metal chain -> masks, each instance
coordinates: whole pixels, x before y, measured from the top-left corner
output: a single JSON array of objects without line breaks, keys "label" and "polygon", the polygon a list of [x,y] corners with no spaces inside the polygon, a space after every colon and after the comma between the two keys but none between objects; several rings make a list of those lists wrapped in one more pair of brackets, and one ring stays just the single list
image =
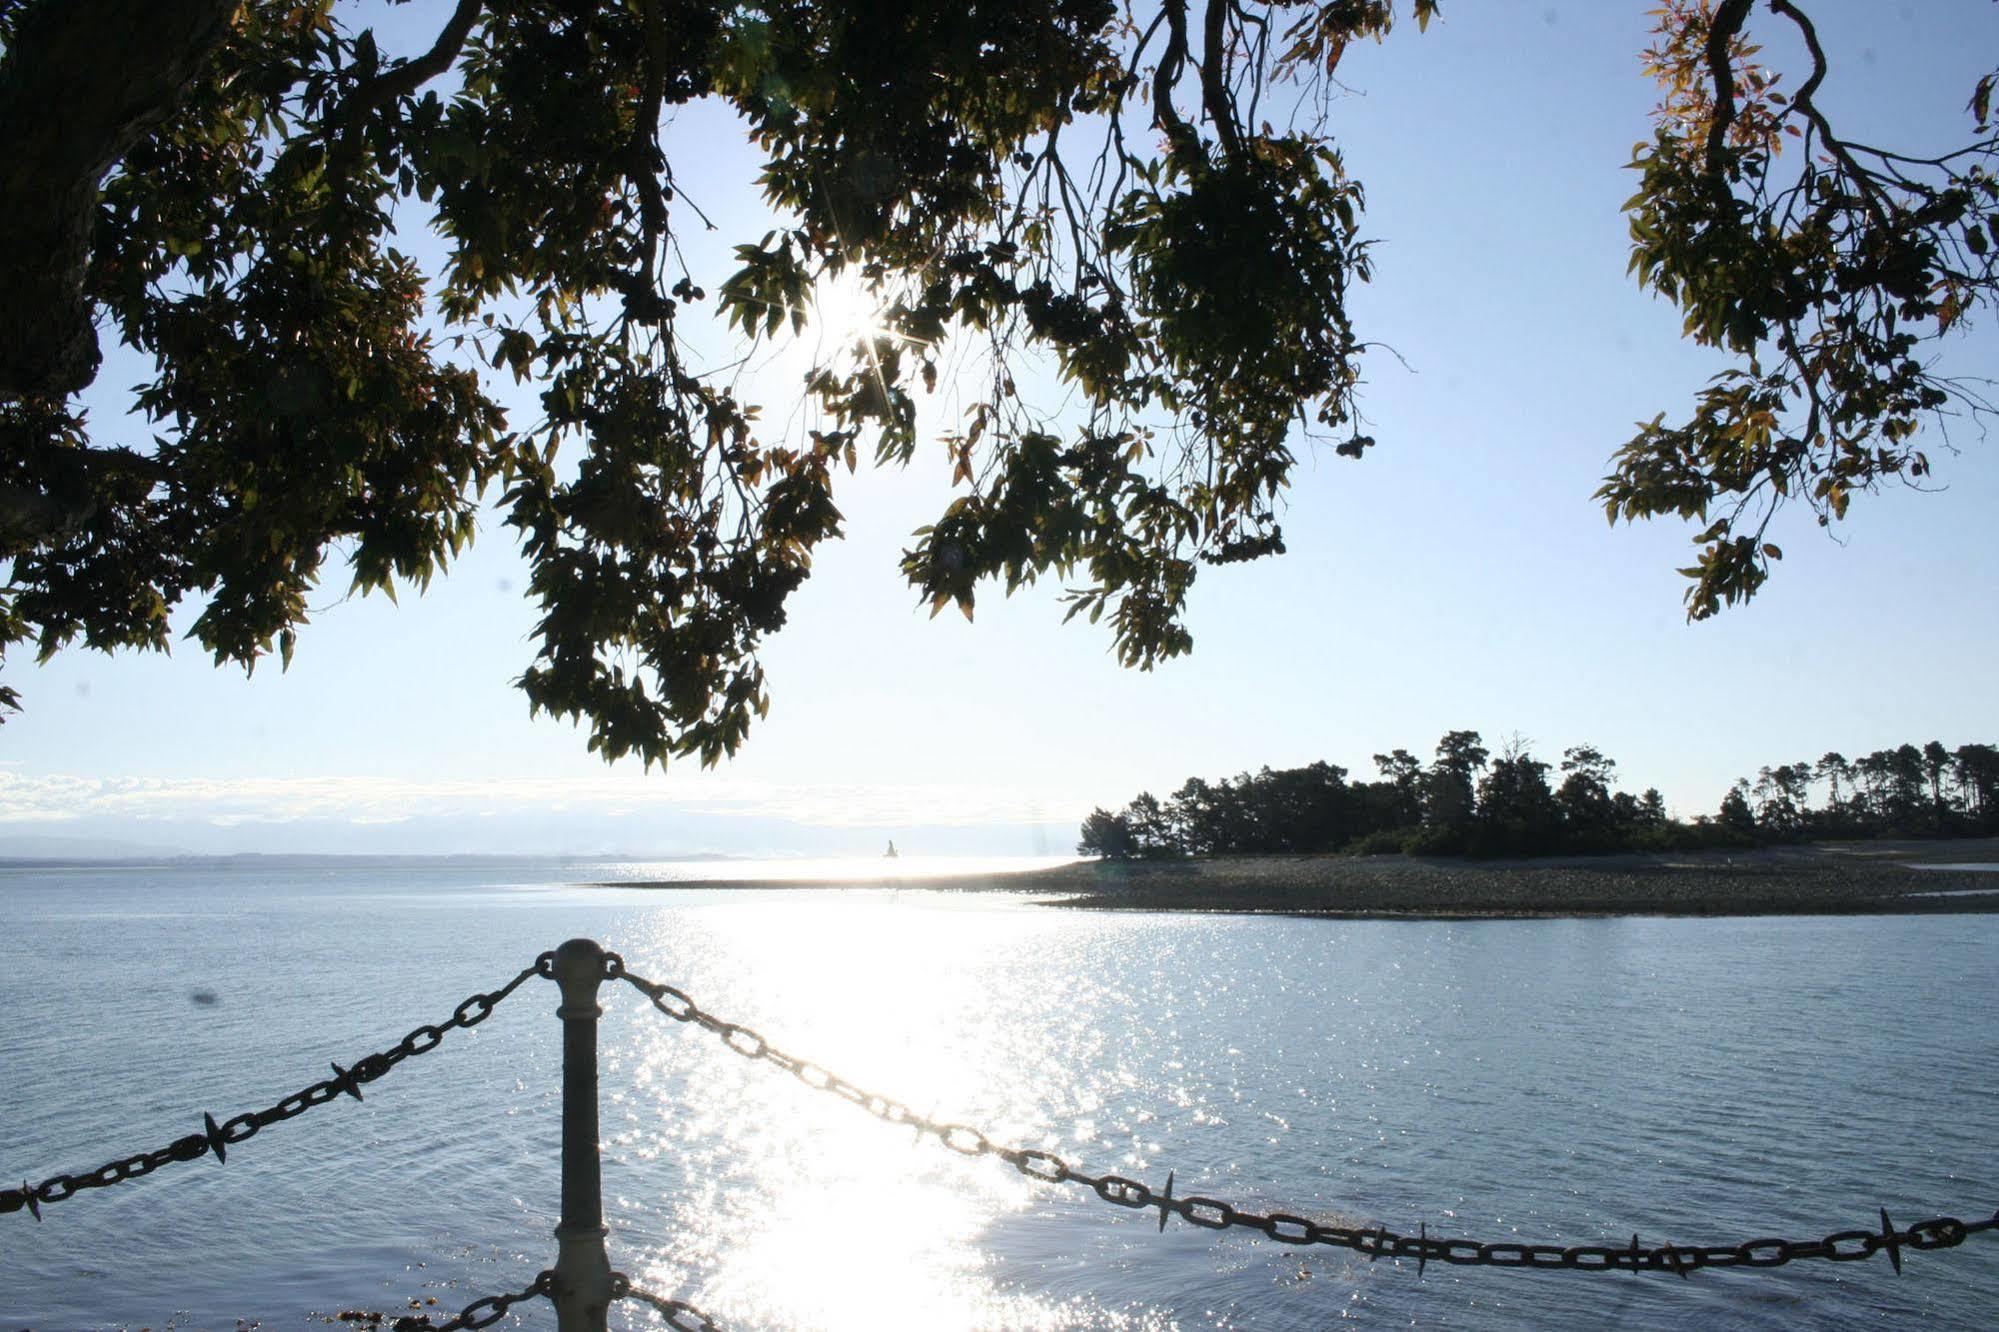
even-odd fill
[{"label": "metal chain", "polygon": [[432,1323],[427,1313],[400,1316],[389,1323],[390,1332],[455,1332],[460,1329],[481,1329],[491,1326],[506,1316],[513,1305],[535,1298],[552,1296],[557,1275],[551,1270],[543,1270],[528,1286],[517,1292],[491,1295],[473,1301],[444,1323]]},{"label": "metal chain", "polygon": [[387,1050],[363,1056],[348,1067],[332,1064],[334,1076],[311,1085],[262,1110],[243,1113],[218,1123],[212,1114],[203,1114],[203,1131],[184,1136],[161,1148],[124,1157],[80,1174],[59,1173],[32,1185],[26,1181],[18,1188],[0,1189],[0,1215],[27,1209],[39,1222],[42,1205],[65,1200],[79,1191],[103,1187],[148,1175],[169,1162],[195,1160],[212,1153],[219,1164],[226,1161],[227,1149],[250,1139],[265,1128],[345,1095],[362,1100],[361,1086],[379,1080],[405,1059],[436,1049],[448,1031],[476,1026],[530,977],[552,975],[553,953],[544,953],[498,990],[470,995],[442,1023],[420,1025]]},{"label": "metal chain", "polygon": [[1128,1209],[1158,1209],[1160,1230],[1173,1215],[1203,1229],[1252,1229],[1283,1245],[1323,1245],[1354,1250],[1376,1260],[1383,1256],[1417,1259],[1419,1277],[1430,1260],[1447,1264],[1594,1271],[1668,1271],[1684,1277],[1703,1267],[1778,1267],[1798,1260],[1862,1261],[1886,1250],[1897,1274],[1902,1270],[1901,1249],[1932,1250],[1956,1247],[1973,1234],[1999,1228],[1999,1214],[1968,1222],[1954,1217],[1936,1217],[1899,1230],[1882,1208],[1880,1230],[1843,1230],[1816,1240],[1754,1239],[1730,1246],[1642,1245],[1636,1233],[1628,1246],[1526,1244],[1429,1237],[1426,1224],[1413,1236],[1379,1227],[1362,1229],[1325,1224],[1287,1213],[1257,1213],[1205,1195],[1174,1196],[1171,1171],[1163,1191],[1117,1174],[1091,1175],[1046,1150],[999,1145],[974,1128],[931,1120],[900,1101],[868,1091],[814,1063],[775,1049],[758,1031],[705,1012],[685,992],[629,973],[619,959],[606,970],[639,990],[666,1017],[710,1031],[736,1054],[780,1068],[807,1086],[836,1096],[888,1123],[908,1126],[966,1157],[994,1156],[1041,1183],[1085,1187],[1103,1202]]},{"label": "metal chain", "polygon": [[721,1328],[699,1309],[682,1301],[670,1299],[636,1288],[625,1274],[614,1272],[612,1276],[612,1299],[632,1299],[648,1305],[664,1316],[667,1326],[675,1332],[722,1332]]}]

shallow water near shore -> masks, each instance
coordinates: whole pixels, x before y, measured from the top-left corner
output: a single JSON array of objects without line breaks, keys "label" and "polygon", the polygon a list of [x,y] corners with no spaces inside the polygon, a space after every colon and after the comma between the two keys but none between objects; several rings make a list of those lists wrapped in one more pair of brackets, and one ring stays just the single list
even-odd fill
[{"label": "shallow water near shore", "polygon": [[[0,871],[0,1177],[38,1179],[162,1145],[216,1118],[266,1105],[502,981],[563,938],[585,934],[782,1047],[929,1113],[1074,1162],[1264,1210],[1507,1242],[1700,1244],[1825,1233],[1999,1208],[1992,1070],[1999,1065],[1999,917],[1936,916],[1412,922],[1053,912],[1012,896],[875,889],[634,891],[573,886],[637,873],[631,865],[525,863],[332,866],[203,865]],[[1999,1302],[1999,1235],[1977,1235],[1958,1249],[1859,1263],[1672,1276],[1416,1267],[1173,1225],[943,1151],[664,1019],[627,987],[606,987],[601,1028],[605,1193],[613,1263],[647,1287],[697,1304],[731,1332],[873,1329],[1310,1329],[1338,1320],[1456,1328],[1986,1326]],[[307,1327],[345,1310],[456,1309],[476,1296],[521,1287],[553,1256],[559,1044],[553,985],[533,979],[487,1022],[346,1097],[209,1158],[0,1220],[0,1325],[10,1329]],[[535,1302],[503,1326],[553,1328],[552,1311]],[[656,1325],[626,1307],[613,1327]]]}]

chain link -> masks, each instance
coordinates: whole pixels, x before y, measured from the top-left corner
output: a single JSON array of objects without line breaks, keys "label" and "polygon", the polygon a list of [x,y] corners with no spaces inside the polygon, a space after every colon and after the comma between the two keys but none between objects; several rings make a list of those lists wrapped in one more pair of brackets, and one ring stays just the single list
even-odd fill
[{"label": "chain link", "polygon": [[627,1275],[614,1272],[612,1276],[612,1300],[630,1299],[646,1304],[665,1317],[666,1327],[676,1332],[722,1332],[721,1328],[699,1309],[685,1302],[671,1299],[634,1287]]},{"label": "chain link", "polygon": [[[812,1088],[839,1097],[887,1123],[908,1126],[962,1155],[996,1157],[1037,1182],[1085,1188],[1102,1202],[1130,1210],[1157,1209],[1161,1230],[1171,1216],[1210,1230],[1249,1229],[1283,1245],[1343,1247],[1370,1257],[1415,1258],[1419,1276],[1430,1261],[1453,1265],[1601,1271],[1664,1271],[1684,1277],[1703,1267],[1777,1267],[1799,1260],[1862,1261],[1886,1250],[1896,1273],[1901,1271],[1902,1249],[1931,1250],[1960,1246],[1970,1235],[1999,1228],[1999,1213],[1973,1221],[1941,1216],[1898,1229],[1883,1208],[1880,1230],[1844,1230],[1817,1240],[1753,1239],[1729,1246],[1644,1245],[1635,1233],[1625,1246],[1529,1244],[1429,1237],[1426,1224],[1411,1236],[1380,1227],[1358,1228],[1326,1224],[1288,1213],[1258,1213],[1216,1198],[1197,1195],[1175,1197],[1171,1171],[1163,1191],[1116,1174],[1092,1175],[1047,1150],[998,1145],[974,1127],[931,1120],[902,1102],[869,1091],[813,1063],[779,1050],[757,1031],[706,1012],[685,992],[624,971],[621,978],[638,990],[666,1017],[708,1030],[743,1058],[773,1065]],[[705,1330],[706,1322],[686,1326]]]},{"label": "chain link", "polygon": [[[1130,1210],[1157,1209],[1161,1231],[1172,1216],[1208,1230],[1249,1229],[1283,1245],[1342,1247],[1370,1257],[1416,1258],[1419,1276],[1429,1263],[1593,1271],[1668,1271],[1683,1277],[1706,1267],[1777,1267],[1799,1260],[1864,1261],[1884,1251],[1899,1274],[1903,1248],[1925,1251],[1958,1247],[1975,1233],[1999,1229],[1999,1213],[1971,1221],[1945,1216],[1897,1228],[1884,1207],[1878,1229],[1846,1229],[1817,1240],[1753,1239],[1730,1246],[1644,1245],[1636,1234],[1623,1246],[1529,1244],[1429,1237],[1426,1224],[1413,1236],[1386,1229],[1330,1225],[1290,1213],[1259,1213],[1201,1194],[1175,1197],[1173,1172],[1159,1192],[1141,1181],[1114,1174],[1092,1175],[1045,1149],[1006,1146],[971,1126],[941,1122],[771,1045],[760,1032],[706,1012],[683,991],[631,974],[615,954],[606,954],[605,978],[629,982],[669,1019],[705,1028],[737,1055],[782,1069],[810,1088],[837,1096],[887,1123],[909,1126],[962,1156],[994,1156],[1033,1180],[1085,1189],[1104,1203]],[[60,1174],[0,1192],[0,1214],[26,1209],[40,1220],[41,1205],[142,1176],[172,1161],[190,1161],[211,1154],[224,1163],[228,1147],[248,1140],[263,1129],[344,1095],[362,1100],[361,1087],[384,1076],[405,1059],[434,1050],[450,1030],[475,1027],[531,976],[552,976],[554,955],[546,952],[497,990],[472,994],[442,1023],[420,1025],[387,1050],[364,1057],[261,1111],[240,1114],[220,1123],[204,1113],[202,1130],[155,1150],[114,1160],[83,1174]],[[551,1292],[554,1275],[544,1271],[525,1291],[476,1299],[446,1324],[432,1325],[427,1314],[400,1318],[395,1329],[485,1328],[500,1320],[515,1303]],[[636,1289],[623,1274],[614,1274],[614,1297],[635,1299],[654,1307],[677,1332],[719,1332],[716,1325],[693,1306]]]},{"label": "chain link", "polygon": [[43,1205],[66,1199],[83,1190],[104,1187],[146,1175],[171,1162],[192,1161],[212,1153],[219,1164],[226,1161],[227,1150],[253,1137],[264,1129],[345,1095],[361,1101],[362,1087],[383,1077],[404,1060],[434,1050],[450,1030],[475,1027],[530,977],[552,975],[553,953],[544,953],[499,989],[469,996],[441,1023],[420,1025],[387,1050],[363,1056],[347,1067],[332,1063],[333,1077],[316,1082],[262,1110],[243,1113],[218,1123],[211,1114],[203,1113],[203,1131],[184,1136],[163,1147],[114,1160],[88,1172],[55,1174],[39,1182],[0,1190],[0,1215],[27,1209],[39,1222]]},{"label": "chain link", "polygon": [[395,1318],[388,1323],[391,1332],[457,1332],[462,1329],[481,1329],[492,1326],[506,1316],[513,1305],[535,1298],[552,1296],[557,1275],[551,1270],[543,1270],[528,1286],[517,1292],[491,1295],[472,1301],[446,1322],[433,1324],[428,1313],[406,1315]]}]

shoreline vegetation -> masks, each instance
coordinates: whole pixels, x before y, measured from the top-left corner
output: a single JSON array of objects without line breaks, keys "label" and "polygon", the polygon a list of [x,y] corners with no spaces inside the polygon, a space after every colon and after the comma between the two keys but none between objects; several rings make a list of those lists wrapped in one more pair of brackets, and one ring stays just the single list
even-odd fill
[{"label": "shoreline vegetation", "polygon": [[[1730,851],[1644,853],[1502,861],[1384,855],[1227,855],[1152,861],[1091,860],[1048,869],[956,877],[859,880],[839,887],[1032,894],[1048,906],[1074,909],[1303,915],[1342,918],[1472,919],[1668,915],[1701,916],[1814,915],[1999,911],[1999,873],[1951,866],[1999,863],[1999,838],[1825,844]],[[787,880],[599,881],[588,886],[659,889],[823,889],[830,885]]]},{"label": "shoreline vegetation", "polygon": [[1618,789],[1617,762],[1590,744],[1568,747],[1556,767],[1535,757],[1527,738],[1514,734],[1490,750],[1478,731],[1453,730],[1442,737],[1428,766],[1403,748],[1372,756],[1379,780],[1352,780],[1350,769],[1324,760],[1299,768],[1247,772],[1216,782],[1191,777],[1164,801],[1144,791],[1117,813],[1098,807],[1083,821],[1077,853],[1119,860],[1331,852],[1496,859],[1637,853],[1736,852],[1786,844],[1999,836],[1999,746],[1975,742],[1950,749],[1937,740],[1875,751],[1852,760],[1833,750],[1818,759],[1764,766],[1755,783],[1738,779],[1714,813],[1673,818],[1656,787],[1637,795]]}]

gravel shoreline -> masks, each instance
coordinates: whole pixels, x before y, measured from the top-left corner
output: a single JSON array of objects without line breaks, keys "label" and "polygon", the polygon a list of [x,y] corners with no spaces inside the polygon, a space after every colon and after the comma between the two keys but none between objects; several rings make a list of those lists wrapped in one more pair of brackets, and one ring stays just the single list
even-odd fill
[{"label": "gravel shoreline", "polygon": [[[1999,872],[1949,868],[1955,864],[1999,863],[1999,838],[1960,841],[1838,844],[1732,852],[1679,853],[1482,862],[1390,856],[1243,856],[1163,862],[1084,862],[1048,870],[957,878],[890,880],[853,885],[967,892],[1002,891],[1043,896],[1049,906],[1073,909],[1291,914],[1354,918],[1527,918],[1618,915],[1733,916],[1926,912],[1981,913],[1999,911]],[[705,880],[604,883],[595,886],[671,888],[800,888],[798,882]]]},{"label": "gravel shoreline", "polygon": [[1134,866],[1080,866],[1078,894],[1057,904],[1076,908],[1272,912],[1350,917],[1474,918],[1627,915],[1689,915],[1870,914],[1888,912],[1988,912],[1999,910],[1999,876],[1988,872],[1911,869],[1905,862],[1829,848],[1800,848],[1732,855],[1711,853],[1503,863],[1394,857],[1246,857]]}]

